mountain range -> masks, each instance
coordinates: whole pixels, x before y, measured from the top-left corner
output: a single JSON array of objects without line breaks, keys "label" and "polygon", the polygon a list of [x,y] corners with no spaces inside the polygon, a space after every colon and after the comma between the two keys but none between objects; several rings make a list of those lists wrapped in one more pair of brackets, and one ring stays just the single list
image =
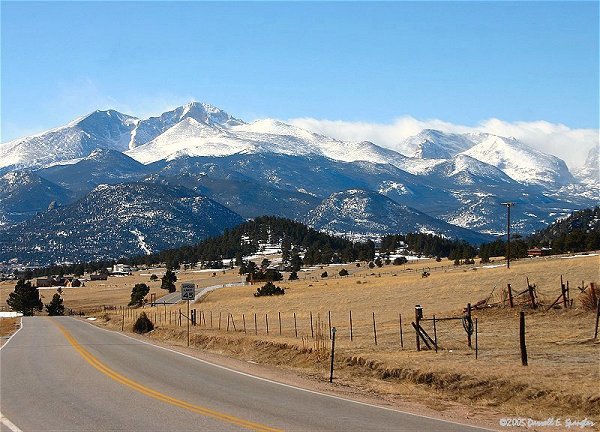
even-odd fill
[{"label": "mountain range", "polygon": [[[404,232],[433,232],[480,242],[506,230],[506,208],[500,204],[506,201],[516,202],[512,212],[512,229],[527,235],[576,209],[597,205],[600,188],[598,176],[598,148],[592,149],[585,166],[571,173],[563,160],[532,148],[516,139],[484,133],[452,134],[428,129],[399,143],[402,153],[366,141],[344,142],[269,118],[247,123],[211,105],[194,102],[154,117],[139,119],[113,110],[93,112],[64,126],[43,133],[0,144],[0,262],[11,259],[40,261],[79,260],[84,253],[79,244],[50,232],[70,232],[92,245],[106,230],[116,256],[148,252],[130,232],[139,232],[153,251],[191,241],[229,227],[233,222],[262,215],[276,215],[298,220],[325,231],[371,237]],[[114,208],[130,209],[125,201],[113,202],[106,194],[121,194],[136,205],[136,213],[154,214],[155,209],[177,202],[178,212],[156,213],[153,222],[129,217]],[[85,211],[96,211],[101,223],[85,225]],[[206,206],[200,226],[191,222],[188,214],[196,214]],[[119,242],[108,231],[114,228],[125,237]],[[87,237],[76,225],[94,231]],[[111,250],[103,247],[102,257],[109,257]],[[173,235],[179,227],[187,235]],[[232,214],[224,218],[223,207]]]}]

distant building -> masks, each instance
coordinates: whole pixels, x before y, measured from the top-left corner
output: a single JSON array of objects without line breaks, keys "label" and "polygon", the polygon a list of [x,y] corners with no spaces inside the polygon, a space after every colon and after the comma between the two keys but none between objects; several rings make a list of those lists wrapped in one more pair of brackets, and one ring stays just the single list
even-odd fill
[{"label": "distant building", "polygon": [[115,264],[110,272],[111,275],[130,275],[132,271],[131,267],[129,265],[121,264]]},{"label": "distant building", "polygon": [[546,256],[550,254],[551,248],[544,247],[538,248],[540,247],[534,247],[530,249],[527,251],[529,257],[544,256]]},{"label": "distant building", "polygon": [[37,278],[36,283],[36,287],[40,288],[41,287],[52,287],[53,285],[53,281],[51,278],[45,277],[43,278]]}]

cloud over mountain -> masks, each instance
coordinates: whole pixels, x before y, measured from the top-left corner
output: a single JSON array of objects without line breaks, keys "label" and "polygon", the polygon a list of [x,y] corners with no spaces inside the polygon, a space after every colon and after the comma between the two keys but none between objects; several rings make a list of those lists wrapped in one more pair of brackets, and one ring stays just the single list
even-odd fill
[{"label": "cloud over mountain", "polygon": [[557,156],[565,161],[570,168],[574,168],[582,166],[590,149],[599,144],[599,129],[581,129],[571,128],[565,125],[543,121],[523,122],[509,122],[493,118],[485,120],[474,126],[456,124],[437,119],[420,120],[410,116],[403,116],[390,123],[353,122],[340,120],[333,120],[309,118],[298,118],[287,120],[288,123],[325,135],[341,140],[356,141],[368,140],[401,153],[406,154],[402,144],[404,140],[419,133],[425,129],[433,129],[449,133],[455,133],[459,134],[485,132],[506,137],[513,137],[538,150]]}]

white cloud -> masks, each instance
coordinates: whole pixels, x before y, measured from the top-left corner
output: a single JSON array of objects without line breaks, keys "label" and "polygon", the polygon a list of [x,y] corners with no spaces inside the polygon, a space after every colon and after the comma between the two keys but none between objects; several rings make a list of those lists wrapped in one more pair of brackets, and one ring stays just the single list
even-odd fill
[{"label": "white cloud", "polygon": [[407,116],[399,118],[388,124],[315,119],[311,118],[298,118],[287,120],[293,125],[342,140],[351,141],[358,141],[367,140],[390,149],[399,150],[401,141],[411,136],[418,134],[421,130],[429,128],[451,133],[485,132],[508,137],[514,137],[541,151],[552,154],[564,160],[570,168],[577,168],[583,164],[588,153],[591,148],[599,145],[599,129],[573,129],[561,124],[557,124],[544,121],[526,122],[508,122],[493,118],[483,121],[478,126],[470,126],[455,124],[436,119],[426,120],[420,120]]}]

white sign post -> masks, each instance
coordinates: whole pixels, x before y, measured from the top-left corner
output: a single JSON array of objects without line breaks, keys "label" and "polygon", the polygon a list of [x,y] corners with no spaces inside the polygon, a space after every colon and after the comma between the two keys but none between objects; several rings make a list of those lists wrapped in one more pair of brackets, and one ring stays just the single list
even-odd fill
[{"label": "white sign post", "polygon": [[187,301],[187,345],[189,348],[190,344],[190,306],[189,308],[190,301],[195,301],[195,291],[196,285],[193,283],[183,283],[181,287],[181,299]]}]

